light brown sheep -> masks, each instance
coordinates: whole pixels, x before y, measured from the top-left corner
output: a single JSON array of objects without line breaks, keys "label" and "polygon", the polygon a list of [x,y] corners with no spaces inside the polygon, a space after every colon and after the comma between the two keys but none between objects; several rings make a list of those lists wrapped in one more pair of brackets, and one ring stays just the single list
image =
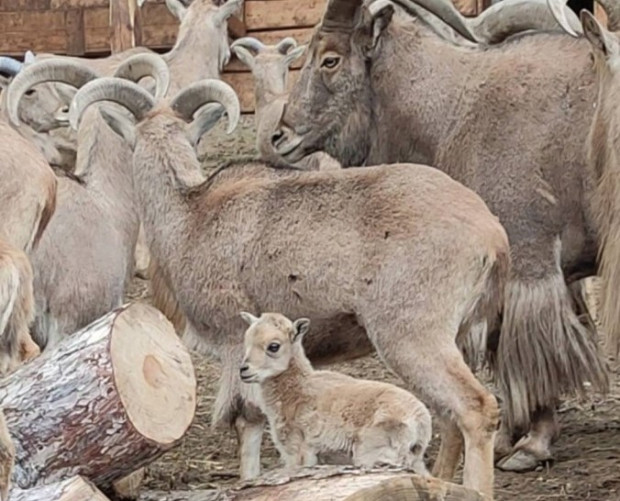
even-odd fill
[{"label": "light brown sheep", "polygon": [[309,331],[310,320],[302,318],[293,322],[281,314],[264,312],[259,319],[246,311],[240,316],[250,325],[245,334],[245,355],[240,370],[242,382],[259,384],[263,410],[267,417],[272,438],[287,467],[314,466],[321,454],[345,454],[355,466],[369,468],[382,464],[407,467],[422,475],[428,475],[424,462],[424,453],[431,439],[431,417],[427,407],[409,392],[390,384],[366,380],[359,380],[333,371],[314,371],[304,352],[301,339]]},{"label": "light brown sheep", "polygon": [[[223,103],[234,128],[241,111],[235,92],[221,80],[204,81],[186,88],[168,103],[155,108],[155,100],[145,90],[126,80],[91,81],[76,94],[71,119],[76,126],[83,111],[93,102],[112,100],[132,111],[139,123],[137,127],[121,117],[126,127],[113,126],[133,145],[133,178],[150,247],[190,323],[207,348],[222,361],[223,366],[214,419],[216,423],[241,424],[242,476],[251,477],[260,471],[260,440],[264,419],[251,388],[242,388],[237,366],[244,353],[238,311],[281,311],[289,317],[307,316],[320,326],[317,336],[323,341],[307,339],[316,356],[359,356],[375,348],[384,362],[429,404],[435,406],[465,438],[464,483],[493,498],[493,440],[499,417],[496,399],[474,376],[465,359],[473,364],[487,353],[487,334],[497,327],[509,265],[509,246],[504,229],[478,196],[436,169],[412,164],[309,172],[272,169],[263,163],[249,162],[224,166],[208,179],[203,174],[194,149],[195,111],[212,101]],[[451,436],[443,454],[461,452],[458,437]]]}]

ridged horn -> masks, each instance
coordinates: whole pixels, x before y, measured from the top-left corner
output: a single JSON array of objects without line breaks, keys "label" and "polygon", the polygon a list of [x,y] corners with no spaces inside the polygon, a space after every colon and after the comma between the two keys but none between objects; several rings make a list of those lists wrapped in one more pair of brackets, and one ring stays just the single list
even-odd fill
[{"label": "ridged horn", "polygon": [[195,112],[205,105],[211,103],[219,103],[223,106],[228,116],[229,124],[226,132],[231,133],[236,127],[240,118],[240,104],[237,96],[234,90],[229,85],[222,81],[213,79],[206,79],[195,83],[187,87],[178,93],[173,99],[170,105],[173,110],[183,118],[186,122],[192,122]]},{"label": "ridged horn", "polygon": [[13,76],[20,72],[23,67],[23,63],[17,60],[10,57],[2,56],[0,59],[0,73],[7,74],[5,75]]},{"label": "ridged horn", "polygon": [[471,29],[466,19],[456,8],[451,0],[392,0],[393,3],[401,7],[410,14],[415,15],[416,11],[415,5],[418,5],[430,12],[456,31],[465,38],[475,43],[480,42]]},{"label": "ridged horn", "polygon": [[108,101],[116,103],[126,108],[140,121],[155,106],[155,99],[150,93],[132,81],[114,77],[104,77],[90,82],[84,86],[77,92],[72,101],[69,112],[69,118],[72,128],[77,130],[82,116],[86,109],[93,104],[102,101]]},{"label": "ridged horn", "polygon": [[116,70],[113,76],[119,78],[123,78],[137,83],[140,79],[148,76],[154,78],[156,82],[155,100],[159,100],[166,95],[170,84],[170,72],[167,64],[161,56],[153,53],[140,53],[132,56],[123,61]]},{"label": "ridged horn", "polygon": [[265,49],[265,45],[261,41],[255,38],[251,37],[244,37],[236,40],[231,44],[230,48],[233,49],[239,46],[252,50],[258,53]]},{"label": "ridged horn", "polygon": [[298,46],[297,42],[294,38],[290,37],[287,37],[282,40],[276,45],[276,48],[280,54],[285,55],[287,54],[290,49],[295,48]]},{"label": "ridged horn", "polygon": [[583,31],[581,25],[573,27],[569,21],[566,14],[566,6],[567,0],[547,0],[548,7],[557,22],[566,33],[576,38],[583,34]]},{"label": "ridged horn", "polygon": [[25,66],[21,72],[17,74],[13,81],[7,90],[7,110],[10,121],[17,126],[20,124],[18,111],[20,102],[24,94],[34,86],[46,82],[59,82],[71,85],[77,88],[81,87],[92,80],[98,77],[96,73],[78,62],[61,58],[51,58]]},{"label": "ridged horn", "polygon": [[238,11],[239,11],[243,3],[243,0],[228,0],[226,3],[220,6],[217,13],[215,17],[215,22],[218,23],[224,22]]},{"label": "ridged horn", "polygon": [[322,28],[327,28],[328,30],[331,28],[348,28],[352,27],[355,20],[355,14],[362,5],[362,0],[329,0],[321,25]]},{"label": "ridged horn", "polygon": [[[478,39],[483,40],[489,44],[499,43],[514,34],[531,30],[542,31],[549,31],[558,30],[559,26],[555,14],[546,0],[504,0],[491,6],[475,18],[468,20],[470,27]],[[562,6],[561,9],[563,17],[568,25],[573,29],[579,29],[580,25],[578,17],[567,6]]]}]

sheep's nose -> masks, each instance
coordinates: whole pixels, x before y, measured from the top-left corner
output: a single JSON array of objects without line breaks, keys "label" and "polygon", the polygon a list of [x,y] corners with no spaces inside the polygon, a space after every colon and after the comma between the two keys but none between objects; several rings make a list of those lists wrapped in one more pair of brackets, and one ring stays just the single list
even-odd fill
[{"label": "sheep's nose", "polygon": [[242,376],[249,370],[249,366],[246,362],[246,364],[243,364],[240,368],[240,375]]}]

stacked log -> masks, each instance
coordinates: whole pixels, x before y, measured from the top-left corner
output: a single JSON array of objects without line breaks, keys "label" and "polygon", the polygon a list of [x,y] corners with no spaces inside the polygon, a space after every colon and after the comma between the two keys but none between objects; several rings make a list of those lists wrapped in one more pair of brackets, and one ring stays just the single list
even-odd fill
[{"label": "stacked log", "polygon": [[53,350],[28,363],[0,382],[0,402],[16,452],[12,481],[14,486],[24,489],[60,482],[77,475],[86,477],[102,490],[110,489],[114,482],[150,462],[175,445],[184,434],[193,420],[196,404],[196,383],[190,355],[176,335],[172,326],[159,311],[147,305],[136,303],[118,309],[71,336]]}]

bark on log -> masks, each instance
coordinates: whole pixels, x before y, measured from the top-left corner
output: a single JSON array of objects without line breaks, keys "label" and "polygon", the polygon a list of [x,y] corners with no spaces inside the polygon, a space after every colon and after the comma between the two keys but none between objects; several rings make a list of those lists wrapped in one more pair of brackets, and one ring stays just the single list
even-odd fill
[{"label": "bark on log", "polygon": [[180,491],[170,492],[142,492],[139,501],[269,501],[273,500],[284,501],[419,501],[483,501],[483,497],[477,492],[459,485],[446,482],[433,478],[424,478],[399,469],[360,470],[349,467],[339,467],[329,466],[301,470],[292,476],[277,471],[237,488],[224,491],[216,490],[184,492]]},{"label": "bark on log", "polygon": [[76,476],[63,481],[26,490],[16,489],[12,489],[9,501],[109,501],[109,499],[91,483],[87,480],[80,476]]},{"label": "bark on log", "polygon": [[184,434],[193,419],[196,403],[196,383],[190,356],[176,335],[172,326],[159,311],[145,304],[135,303],[118,309],[69,337],[55,349],[28,363],[0,382],[0,405],[4,410],[8,428],[16,448],[16,462],[12,478],[13,484],[25,490],[36,485],[52,483],[77,475],[84,475],[102,489],[108,489],[114,481],[147,464],[173,446]]}]

